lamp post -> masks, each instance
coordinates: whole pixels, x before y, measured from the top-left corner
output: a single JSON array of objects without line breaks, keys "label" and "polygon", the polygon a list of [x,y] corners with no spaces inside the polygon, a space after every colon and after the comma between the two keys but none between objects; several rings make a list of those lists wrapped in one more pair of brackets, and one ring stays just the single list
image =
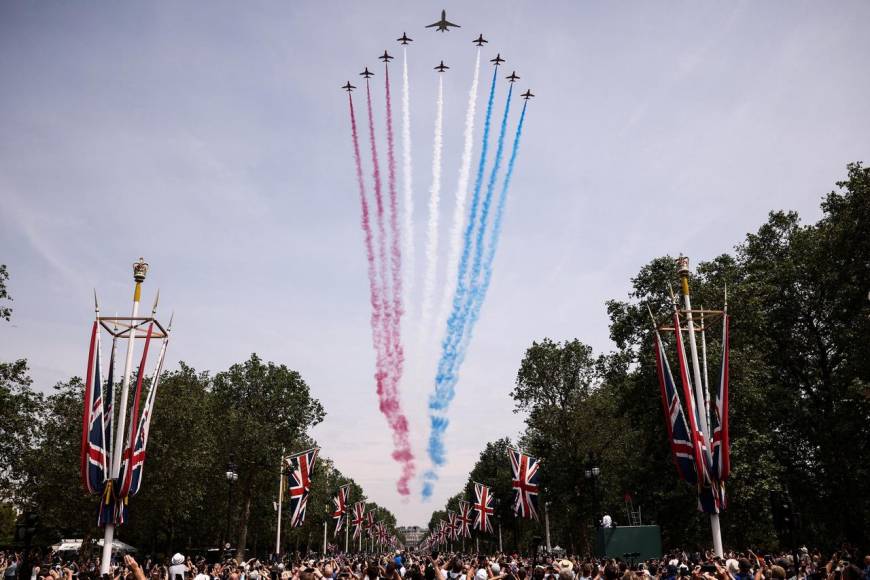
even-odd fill
[{"label": "lamp post", "polygon": [[597,483],[601,472],[599,464],[600,458],[595,452],[590,451],[588,454],[584,472],[585,478],[591,483],[593,496],[593,528],[597,528],[599,523],[598,516],[600,509],[598,496]]},{"label": "lamp post", "polygon": [[226,469],[225,475],[228,485],[228,497],[227,510],[226,529],[225,533],[226,543],[229,544],[231,523],[231,511],[233,487],[238,478],[237,466],[234,461],[234,455],[231,454]]}]

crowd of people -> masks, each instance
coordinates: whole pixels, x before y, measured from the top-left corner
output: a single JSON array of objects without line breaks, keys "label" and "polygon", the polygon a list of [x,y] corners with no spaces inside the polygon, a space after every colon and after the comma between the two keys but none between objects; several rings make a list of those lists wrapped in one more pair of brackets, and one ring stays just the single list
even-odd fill
[{"label": "crowd of people", "polygon": [[[191,558],[176,554],[164,562],[147,556],[139,559],[127,554],[112,564],[112,574],[101,579],[99,559],[64,558],[51,552],[31,560],[30,580],[683,580],[870,580],[870,554],[861,558],[853,552],[842,550],[829,556],[803,548],[794,554],[757,554],[752,551],[728,553],[722,558],[708,554],[679,552],[666,555],[661,558],[635,562],[617,559],[560,557],[553,556],[525,557],[515,554],[482,555],[425,553],[405,551],[379,555],[341,555],[333,557],[286,557],[265,562],[255,558],[240,562],[228,557],[219,562],[210,562],[204,557]],[[24,559],[19,551],[0,552],[0,571],[4,580],[27,579],[23,573]]]}]

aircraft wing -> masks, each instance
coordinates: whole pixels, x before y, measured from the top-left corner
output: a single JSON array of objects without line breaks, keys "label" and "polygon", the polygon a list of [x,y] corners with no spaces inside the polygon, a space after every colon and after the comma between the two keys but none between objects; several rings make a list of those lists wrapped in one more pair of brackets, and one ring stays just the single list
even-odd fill
[{"label": "aircraft wing", "polygon": [[444,19],[443,24],[444,26],[461,27],[460,25],[457,25],[445,20]]},{"label": "aircraft wing", "polygon": [[427,28],[429,28],[439,26],[440,22],[438,22],[428,25],[424,26]]}]

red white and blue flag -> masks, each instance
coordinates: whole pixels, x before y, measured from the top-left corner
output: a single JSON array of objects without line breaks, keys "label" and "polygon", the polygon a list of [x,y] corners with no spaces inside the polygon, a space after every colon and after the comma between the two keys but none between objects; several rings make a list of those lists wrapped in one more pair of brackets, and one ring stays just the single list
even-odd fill
[{"label": "red white and blue flag", "polygon": [[109,450],[105,438],[104,401],[101,368],[100,335],[97,321],[95,321],[92,330],[86,379],[81,452],[81,475],[84,486],[91,494],[99,494],[103,492],[110,468]]},{"label": "red white and blue flag", "polygon": [[290,498],[290,505],[291,517],[290,524],[291,528],[300,527],[304,522],[307,504],[311,486],[311,479],[317,456],[320,448],[313,448],[306,451],[284,458],[289,470],[288,481],[288,491]]},{"label": "red white and blue flag", "polygon": [[335,508],[332,513],[332,517],[336,521],[335,525],[334,538],[342,528],[345,521],[345,516],[347,513],[347,504],[349,496],[350,484],[347,484],[339,487],[337,495],[333,499],[333,501]]},{"label": "red white and blue flag", "polygon": [[655,344],[656,366],[662,398],[663,408],[673,457],[678,473],[682,479],[693,485],[697,485],[695,448],[690,436],[683,409],[669,364],[665,355],[660,335],[657,329],[655,335]]},{"label": "red white and blue flag", "polygon": [[538,481],[540,460],[514,449],[508,449],[513,473],[512,485],[515,492],[514,504],[513,506],[515,514],[520,517],[538,520],[537,510],[539,489]]},{"label": "red white and blue flag", "polygon": [[[136,385],[127,440],[122,453],[122,462],[118,480],[118,486],[115,492],[115,497],[120,501],[119,514],[123,508],[123,503],[130,494],[133,483],[133,472],[138,470],[140,474],[145,458],[144,448],[140,448],[139,434],[140,410],[145,417],[144,409],[140,409],[141,404],[146,362],[153,330],[153,322],[148,327],[136,380]],[[125,518],[122,512],[116,523],[121,523]]]},{"label": "red white and blue flag", "polygon": [[369,511],[366,515],[366,519],[364,525],[364,529],[366,530],[369,537],[372,538],[375,536],[376,527],[375,519],[375,515],[374,511]]},{"label": "red white and blue flag", "polygon": [[456,513],[452,511],[448,510],[447,514],[448,518],[447,523],[447,532],[448,536],[451,541],[455,541],[458,537],[457,524],[457,520]]},{"label": "red white and blue flag", "polygon": [[459,536],[465,538],[471,538],[471,532],[470,527],[472,522],[471,509],[471,503],[464,500],[459,500],[459,512],[457,518],[457,523]]},{"label": "red white and blue flag", "polygon": [[352,521],[353,529],[352,535],[355,540],[360,538],[365,522],[365,504],[362,500],[354,504],[353,509],[353,517]]},{"label": "red white and blue flag", "polygon": [[719,384],[715,400],[715,404],[711,419],[713,459],[712,464],[712,473],[714,478],[720,482],[727,480],[730,474],[730,448],[728,419],[729,413],[728,403],[729,377],[729,357],[730,345],[729,326],[730,320],[726,311],[723,315],[722,328],[722,352]]},{"label": "red white and blue flag", "polygon": [[476,500],[474,507],[475,512],[474,529],[489,533],[493,533],[493,528],[489,518],[494,514],[494,510],[492,506],[493,500],[490,488],[484,484],[475,482],[474,485]]}]

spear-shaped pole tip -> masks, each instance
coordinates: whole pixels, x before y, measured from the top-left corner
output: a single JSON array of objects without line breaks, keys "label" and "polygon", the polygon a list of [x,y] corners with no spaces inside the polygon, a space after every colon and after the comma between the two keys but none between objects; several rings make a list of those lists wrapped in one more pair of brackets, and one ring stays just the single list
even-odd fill
[{"label": "spear-shaped pole tip", "polygon": [[95,287],[93,290],[94,295],[94,299],[95,311],[98,313],[100,309],[99,308],[98,298],[97,295]]},{"label": "spear-shaped pole tip", "polygon": [[170,331],[173,323],[174,317],[174,311],[172,311],[169,322],[167,328],[167,333]]},{"label": "spear-shaped pole tip", "polygon": [[152,309],[152,316],[156,313],[159,301],[160,293],[160,291],[158,287],[156,294]]}]

